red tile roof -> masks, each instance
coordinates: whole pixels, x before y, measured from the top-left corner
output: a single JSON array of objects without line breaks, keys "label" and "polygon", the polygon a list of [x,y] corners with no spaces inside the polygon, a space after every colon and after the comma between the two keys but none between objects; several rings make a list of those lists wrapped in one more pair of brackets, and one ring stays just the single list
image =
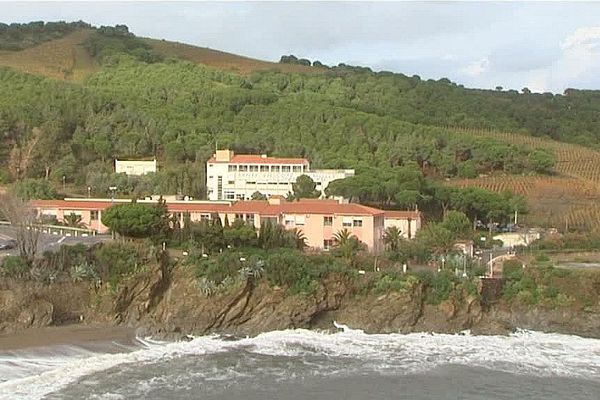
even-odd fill
[{"label": "red tile roof", "polygon": [[33,200],[29,203],[33,206],[39,208],[60,208],[64,209],[87,210],[103,210],[110,207],[114,204],[122,204],[122,202],[117,203],[113,203],[109,200],[89,201],[81,201],[71,200],[67,201],[63,200]]},{"label": "red tile roof", "polygon": [[214,156],[209,159],[207,163],[219,163],[242,164],[280,164],[309,165],[309,160],[302,158],[286,158],[268,157],[264,157],[260,155],[239,155],[235,154],[229,161],[217,161]]},{"label": "red tile roof", "polygon": [[406,219],[410,218],[412,219],[416,219],[421,217],[421,212],[419,211],[403,211],[389,210],[385,210],[384,213],[385,218],[394,219]]},{"label": "red tile roof", "polygon": [[[222,212],[231,214],[240,213],[248,213],[272,216],[283,214],[310,214],[365,215],[383,215],[384,211],[374,208],[353,203],[340,203],[330,200],[303,200],[295,202],[282,201],[281,204],[269,204],[268,201],[238,201],[230,205],[221,203],[220,204],[184,202],[171,203],[167,202],[168,209],[172,212],[198,212],[203,213]],[[123,204],[123,202],[112,202],[108,200],[89,201],[81,200],[35,200],[30,203],[35,207],[47,209],[54,208],[88,210],[103,210],[115,204]]]}]

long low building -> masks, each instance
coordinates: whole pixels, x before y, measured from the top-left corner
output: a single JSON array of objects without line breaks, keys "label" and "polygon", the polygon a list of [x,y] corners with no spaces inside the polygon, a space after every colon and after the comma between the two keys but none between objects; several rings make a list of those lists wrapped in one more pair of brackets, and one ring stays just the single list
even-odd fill
[{"label": "long low building", "polygon": [[[169,212],[183,224],[184,217],[188,212],[191,221],[209,220],[218,217],[223,224],[237,220],[243,220],[259,229],[262,223],[266,221],[283,225],[287,229],[295,228],[302,231],[307,240],[307,246],[316,249],[327,250],[334,244],[334,235],[338,232],[346,229],[367,245],[370,251],[381,252],[384,248],[384,232],[387,225],[405,226],[408,231],[402,233],[407,237],[412,238],[421,224],[421,214],[417,211],[406,211],[401,214],[393,211],[386,211],[354,203],[344,203],[333,200],[314,200],[305,199],[293,202],[289,202],[280,197],[275,196],[265,201],[170,201],[166,202]],[[131,202],[131,200],[115,199],[67,199],[63,200],[36,200],[31,203],[36,210],[39,216],[54,217],[61,223],[67,215],[74,214],[80,216],[83,224],[99,233],[107,233],[108,229],[101,221],[103,211],[116,204]],[[156,204],[156,201],[138,200],[138,203]]]},{"label": "long low building", "polygon": [[253,194],[257,192],[268,197],[273,196],[284,196],[293,191],[293,185],[298,177],[302,175],[307,175],[316,183],[316,190],[321,192],[323,198],[325,190],[332,181],[349,177],[354,175],[354,169],[324,169],[312,170],[308,160],[304,158],[290,158],[270,157],[265,154],[260,155],[236,154],[230,150],[218,150],[206,163],[206,181],[208,200],[250,200]]}]

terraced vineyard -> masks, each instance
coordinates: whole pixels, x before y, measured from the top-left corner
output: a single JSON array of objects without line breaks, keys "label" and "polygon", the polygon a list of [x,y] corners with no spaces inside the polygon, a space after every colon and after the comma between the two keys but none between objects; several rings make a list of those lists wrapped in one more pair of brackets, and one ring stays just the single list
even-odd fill
[{"label": "terraced vineyard", "polygon": [[32,74],[41,75],[57,79],[81,81],[87,75],[95,71],[97,67],[93,59],[81,45],[89,35],[90,30],[81,30],[71,33],[63,38],[51,41],[20,51],[0,51],[0,66],[10,67],[20,71]]},{"label": "terraced vineyard", "polygon": [[528,199],[529,213],[521,217],[520,221],[532,226],[555,227],[562,231],[567,230],[600,230],[600,190],[597,184],[587,180],[565,176],[546,177],[542,176],[520,176],[508,175],[506,176],[494,176],[448,181],[451,185],[461,187],[474,186],[498,192],[510,191],[524,196]]},{"label": "terraced vineyard", "polygon": [[470,134],[477,137],[490,137],[502,141],[518,145],[525,145],[532,148],[542,148],[552,151],[556,156],[557,161],[556,166],[557,173],[590,181],[600,186],[600,152],[579,145],[560,142],[548,139],[507,132],[497,132],[481,130],[460,130],[460,132]]}]

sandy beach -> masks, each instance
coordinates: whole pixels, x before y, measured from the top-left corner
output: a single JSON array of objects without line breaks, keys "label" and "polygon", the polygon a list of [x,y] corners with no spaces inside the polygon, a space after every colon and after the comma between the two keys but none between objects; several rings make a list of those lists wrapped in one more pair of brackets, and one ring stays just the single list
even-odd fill
[{"label": "sandy beach", "polygon": [[0,334],[0,352],[30,348],[60,345],[71,345],[84,347],[100,345],[103,343],[115,342],[126,345],[131,344],[135,341],[135,330],[132,328],[96,325],[68,325],[62,326],[31,329],[9,334]]}]

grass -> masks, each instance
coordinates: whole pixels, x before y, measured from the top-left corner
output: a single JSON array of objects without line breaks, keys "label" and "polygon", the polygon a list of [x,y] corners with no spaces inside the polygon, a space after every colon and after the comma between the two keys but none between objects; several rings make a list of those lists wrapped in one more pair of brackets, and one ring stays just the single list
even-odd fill
[{"label": "grass", "polygon": [[89,35],[90,30],[79,30],[59,39],[43,43],[39,45],[19,51],[0,51],[0,66],[9,67],[27,73],[63,80],[81,82],[84,78],[97,70],[98,66],[83,47],[82,44]]}]

